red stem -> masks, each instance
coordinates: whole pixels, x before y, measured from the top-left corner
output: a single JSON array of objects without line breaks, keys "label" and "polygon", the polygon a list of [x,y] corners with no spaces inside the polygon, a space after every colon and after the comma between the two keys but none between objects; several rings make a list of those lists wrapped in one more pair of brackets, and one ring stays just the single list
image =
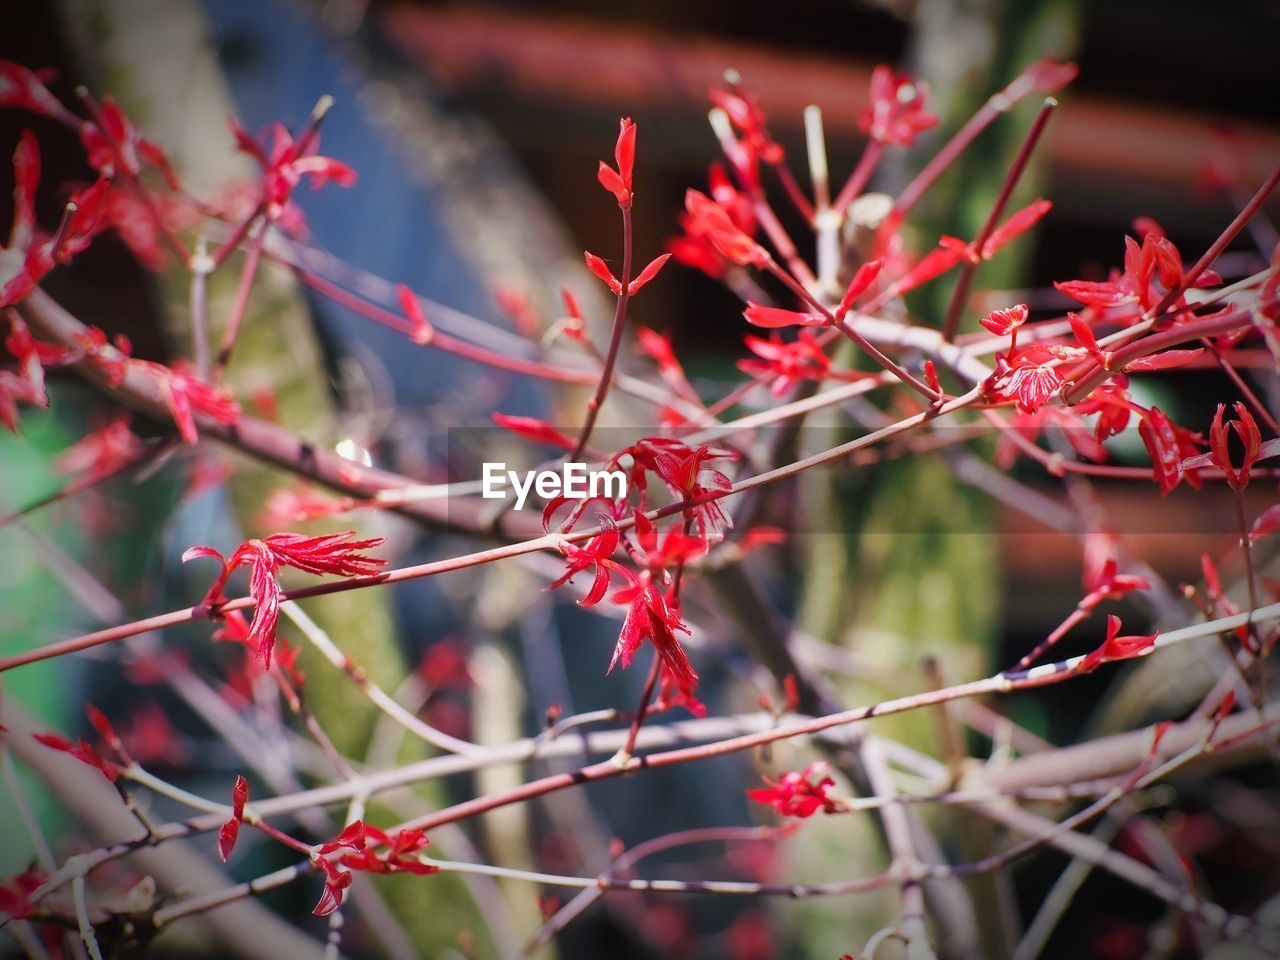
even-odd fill
[{"label": "red stem", "polygon": [[598,383],[594,393],[588,400],[586,417],[576,445],[568,460],[573,463],[579,460],[588,443],[600,410],[607,397],[622,340],[630,294],[633,252],[632,216],[630,207],[622,207],[623,244],[623,258],[620,284],[610,342]]},{"label": "red stem", "polygon": [[979,262],[984,261],[983,248],[997,226],[1010,199],[1029,162],[1031,156],[1041,137],[1050,117],[1057,106],[1057,101],[1051,97],[1045,99],[1005,178],[1000,191],[985,223],[972,245],[975,261],[966,261],[957,280],[942,329],[943,340],[949,343],[953,341],[957,330],[961,313],[968,299],[968,293]]}]

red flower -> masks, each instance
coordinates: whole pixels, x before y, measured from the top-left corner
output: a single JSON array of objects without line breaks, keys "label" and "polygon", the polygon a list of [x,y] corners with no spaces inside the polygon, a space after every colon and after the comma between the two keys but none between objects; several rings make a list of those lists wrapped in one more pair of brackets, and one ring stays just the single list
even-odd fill
[{"label": "red flower", "polygon": [[271,147],[266,151],[232,118],[230,123],[238,148],[256,159],[263,172],[263,198],[267,204],[267,217],[272,220],[280,219],[289,208],[292,192],[304,176],[310,178],[312,189],[318,189],[331,180],[341,187],[350,187],[355,183],[357,175],[351,167],[331,158],[317,155],[319,137],[311,126],[310,132],[296,142],[283,124],[276,123],[271,128]]},{"label": "red flower", "polygon": [[871,104],[859,117],[859,128],[876,141],[908,147],[913,144],[918,134],[934,127],[939,119],[927,112],[928,86],[922,81],[918,82],[907,75],[896,76],[888,66],[880,65],[873,71],[870,90]]},{"label": "red flower", "polygon": [[[844,807],[841,802],[827,795],[836,781],[827,774],[829,767],[824,761],[811,764],[802,772],[786,772],[776,781],[767,777],[763,778],[770,787],[745,791],[749,797],[759,803],[771,805],[779,815],[806,818],[821,810],[828,814],[842,811]],[[822,777],[816,783],[810,779],[816,776]]]},{"label": "red flower", "polygon": [[636,126],[630,118],[621,118],[620,123],[620,130],[615,149],[616,170],[601,160],[598,170],[598,180],[605,189],[614,194],[621,209],[630,209],[633,200],[632,185],[635,151]]},{"label": "red flower", "polygon": [[228,860],[237,839],[240,825],[243,818],[244,808],[248,798],[249,787],[247,779],[242,775],[237,775],[233,790],[233,810],[232,817],[220,827],[218,838],[218,845],[220,858],[224,863]]},{"label": "red flower", "polygon": [[770,255],[735,223],[728,212],[715,201],[700,192],[691,189],[686,192],[685,205],[689,220],[688,229],[706,237],[720,254],[732,262],[742,265],[764,266],[770,262]]},{"label": "red flower", "polygon": [[0,369],[0,421],[12,432],[17,433],[19,423],[18,402],[42,405],[42,397],[29,382],[10,371]]},{"label": "red flower", "polygon": [[1143,655],[1153,648],[1158,634],[1118,636],[1121,625],[1119,617],[1111,614],[1108,618],[1106,639],[1102,645],[1084,657],[1077,669],[1083,673],[1088,673],[1105,663],[1135,658]]},{"label": "red flower", "polygon": [[[1113,273],[1108,281],[1091,281],[1077,280],[1055,283],[1055,287],[1072,298],[1096,308],[1105,309],[1136,303],[1144,310],[1152,309],[1163,297],[1165,292],[1181,285],[1183,273],[1181,257],[1175,245],[1157,229],[1148,229],[1140,244],[1131,237],[1125,237],[1126,250],[1123,273]],[[1194,288],[1211,287],[1222,281],[1214,271],[1205,271],[1194,283]]]},{"label": "red flower", "polygon": [[182,556],[183,563],[202,557],[215,558],[223,567],[203,601],[206,606],[216,609],[225,599],[222,590],[232,571],[239,566],[250,566],[250,596],[254,602],[254,612],[247,639],[256,645],[265,669],[270,668],[282,591],[274,576],[282,565],[316,575],[355,576],[374,576],[387,561],[366,555],[360,551],[382,544],[383,539],[352,540],[353,531],[315,536],[287,533],[273,534],[265,538],[246,541],[227,559],[209,546],[196,546],[188,549]]}]

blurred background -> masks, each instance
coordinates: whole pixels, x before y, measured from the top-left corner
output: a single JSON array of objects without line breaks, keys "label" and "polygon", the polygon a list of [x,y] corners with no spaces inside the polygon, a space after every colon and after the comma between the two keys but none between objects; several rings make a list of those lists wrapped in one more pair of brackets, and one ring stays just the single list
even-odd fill
[{"label": "blurred background", "polygon": [[[560,288],[573,290],[599,343],[612,309],[581,265],[581,249],[618,256],[617,209],[594,183],[596,161],[610,157],[620,115],[639,123],[635,244],[643,263],[674,236],[684,190],[703,186],[718,148],[707,122],[708,92],[733,68],[756,96],[804,183],[803,107],[823,106],[833,176],[842,181],[864,144],[856,125],[874,65],[888,62],[928,80],[941,129],[883,166],[873,186],[892,194],[987,97],[1041,55],[1080,64],[1019,198],[1051,197],[1054,212],[978,280],[989,302],[1055,307],[1052,280],[1106,276],[1137,216],[1154,217],[1190,259],[1209,244],[1280,155],[1280,4],[1272,0],[1206,6],[1196,0],[818,0],[787,4],[750,0],[464,3],[277,0],[53,0],[5,10],[0,57],[59,72],[51,87],[70,104],[76,83],[114,94],[201,196],[250,180],[254,169],[233,153],[227,114],[257,134],[278,119],[297,129],[322,93],[335,96],[321,150],[360,172],[353,190],[298,191],[312,249],[374,297],[403,282],[437,303],[522,336],[561,316]],[[952,682],[1013,662],[1053,628],[1079,597],[1080,543],[1054,521],[1081,496],[1023,462],[1012,473],[1043,496],[1029,512],[993,505],[934,464],[890,461],[774,497],[760,513],[799,535],[759,562],[771,607],[815,641],[847,653],[835,682],[848,702],[922,686],[921,658],[941,657]],[[317,616],[352,655],[444,730],[494,743],[536,732],[550,706],[572,712],[633,704],[642,676],[602,673],[617,624],[542,592],[553,565],[538,564],[317,603]],[[575,424],[584,396],[500,377],[404,342],[274,270],[267,273],[231,377],[246,407],[425,481],[454,479],[442,465],[449,434],[484,423],[494,409]],[[193,542],[227,547],[280,521],[261,510],[291,480],[222,455],[181,453],[162,468],[0,530],[0,650],[9,651],[199,598],[207,571],[179,571],[178,556]],[[294,743],[270,739],[261,677],[198,628],[77,663],[32,667],[3,691],[57,730],[75,729],[86,696],[115,713],[161,770],[215,796],[255,752],[264,794],[313,780]],[[586,874],[604,868],[611,837],[627,845],[686,826],[757,822],[736,785],[804,759],[796,755],[728,761],[597,788],[492,817],[432,840],[451,856]],[[882,925],[885,900],[773,903],[616,895],[558,937],[564,957],[838,957]],[[163,360],[187,353],[184,272],[160,252],[110,233],[47,284],[50,294],[84,321],[129,335],[139,356]],[[551,906],[525,886],[394,878],[384,901],[421,956],[508,954]],[[1144,487],[1096,484],[1100,507],[1167,586],[1153,604],[1124,611],[1126,622],[1160,624],[1182,581],[1198,578],[1200,551],[1219,553],[1233,540],[1220,508],[1184,488],[1161,500]],[[705,397],[724,393],[745,353],[739,301],[708,276],[672,265],[636,305],[632,318],[667,334]],[[1130,726],[1191,693],[1133,672],[1123,683],[1100,677],[1005,704],[1020,724],[1054,742]],[[912,227],[923,250],[941,233],[974,236],[1037,106],[1027,103],[998,121],[933,190]],[[1248,825],[1216,813],[1206,792],[1170,828],[1204,843],[1206,881],[1229,906],[1275,884],[1280,840],[1273,817]],[[52,412],[24,415],[24,436],[0,441],[0,513],[56,489],[55,455],[102,412],[99,398],[60,379]],[[1044,957],[1136,957],[1159,909],[1107,877],[1091,878]],[[850,851],[879,842],[870,829],[816,825],[783,856],[747,846],[733,858],[657,860],[657,872],[817,879],[850,876]],[[777,692],[707,590],[694,596],[695,649],[712,713],[754,709],[760,692]],[[349,756],[404,761],[415,751],[378,723],[338,673],[305,660],[312,707]],[[9,156],[23,127],[37,131],[44,159],[40,222],[55,225],[67,183],[91,179],[74,136],[36,117],[0,110],[0,155]],[[1063,864],[1052,856],[1001,874],[980,894],[992,915],[1032,913]],[[1179,422],[1206,426],[1226,380],[1209,370],[1144,387]],[[382,517],[359,517],[364,531],[391,537],[397,564],[458,552],[462,543]],[[516,770],[441,783],[405,802],[429,806],[515,781]],[[1275,238],[1264,217],[1228,256],[1239,275],[1257,268]],[[395,954],[396,944],[371,932],[373,912],[347,935],[352,956]],[[981,922],[966,955],[1000,955],[1005,932]],[[225,954],[176,931],[159,955]],[[31,852],[19,841],[0,841],[0,874],[17,872]],[[246,877],[285,862],[265,847],[235,870]],[[892,730],[924,750],[937,747],[931,723]],[[47,795],[41,809],[53,835],[76,835]],[[309,909],[309,890],[270,902],[292,916]],[[609,426],[623,431],[644,421],[620,404]],[[1064,646],[1070,654],[1096,646],[1099,627]],[[924,295],[912,306],[928,317],[945,307]],[[807,590],[814,569],[841,590]],[[797,499],[830,508],[797,520]],[[201,686],[171,682],[173,673],[215,679]],[[0,224],[11,216],[7,186],[0,197]],[[67,591],[97,599],[72,609]],[[1276,789],[1269,769],[1254,787]]]}]

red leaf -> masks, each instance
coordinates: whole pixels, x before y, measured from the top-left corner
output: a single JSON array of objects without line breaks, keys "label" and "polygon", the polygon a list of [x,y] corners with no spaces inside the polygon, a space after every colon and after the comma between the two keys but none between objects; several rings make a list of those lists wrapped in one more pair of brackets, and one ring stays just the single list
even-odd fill
[{"label": "red leaf", "polygon": [[993,231],[983,246],[981,253],[982,259],[989,259],[1002,248],[1018,236],[1033,227],[1052,207],[1052,201],[1038,199],[1027,206],[1015,212]]},{"label": "red leaf", "polygon": [[224,863],[228,861],[238,837],[240,823],[239,819],[231,819],[224,823],[219,830],[218,837],[218,849],[220,858]]},{"label": "red leaf", "polygon": [[743,315],[753,325],[766,328],[778,328],[794,326],[820,326],[826,324],[826,318],[819,314],[803,313],[779,308],[763,306],[749,301],[748,306]]},{"label": "red leaf", "polygon": [[693,227],[708,238],[720,254],[737,264],[763,266],[771,261],[769,254],[734,223],[728,212],[713,200],[700,192],[692,189],[686,192],[685,205]]},{"label": "red leaf", "polygon": [[1151,372],[1176,368],[1191,362],[1204,352],[1204,347],[1193,349],[1173,349],[1133,361],[1125,365],[1125,371],[1130,372]]},{"label": "red leaf", "polygon": [[1153,474],[1163,493],[1167,495],[1177,486],[1182,476],[1182,460],[1176,435],[1171,422],[1161,411],[1154,407],[1144,413],[1139,425],[1139,432],[1152,461]]},{"label": "red leaf", "polygon": [[1018,304],[1012,307],[993,311],[986,317],[979,321],[984,328],[998,336],[1008,336],[1023,325],[1029,317],[1029,307],[1025,304]]},{"label": "red leaf", "polygon": [[576,442],[555,428],[536,418],[495,413],[491,417],[497,425],[533,442],[572,450],[576,447]]},{"label": "red leaf", "polygon": [[1280,529],[1280,504],[1276,504],[1269,507],[1260,514],[1251,527],[1249,536],[1251,541],[1274,533]]},{"label": "red leaf", "polygon": [[629,295],[633,295],[653,279],[671,257],[670,252],[659,256],[650,262],[629,285],[628,289]]},{"label": "red leaf", "polygon": [[603,259],[588,251],[584,251],[584,257],[586,265],[591,272],[606,283],[611,291],[616,295],[620,295],[622,291],[621,283],[614,275]]},{"label": "red leaf", "polygon": [[1061,292],[1074,299],[1092,306],[1107,308],[1137,301],[1137,295],[1123,288],[1119,284],[1112,282],[1099,282],[1079,280],[1055,282],[1054,286]]},{"label": "red leaf", "polygon": [[879,274],[884,264],[883,258],[869,261],[862,264],[855,273],[836,311],[837,317],[843,317],[851,308],[853,304],[870,286]]}]

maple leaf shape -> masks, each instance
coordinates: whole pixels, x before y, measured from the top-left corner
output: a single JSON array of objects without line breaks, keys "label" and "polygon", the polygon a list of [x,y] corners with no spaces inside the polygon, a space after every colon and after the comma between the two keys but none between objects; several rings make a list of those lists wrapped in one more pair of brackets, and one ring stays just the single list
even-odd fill
[{"label": "maple leaf shape", "polygon": [[354,531],[313,536],[290,533],[275,533],[264,538],[244,541],[227,560],[211,546],[190,547],[181,557],[184,563],[200,558],[216,559],[222,568],[202,603],[215,611],[225,600],[223,588],[232,571],[241,565],[250,567],[249,594],[254,603],[254,612],[246,640],[255,645],[265,668],[269,668],[275,643],[282,592],[275,575],[281,566],[289,566],[307,573],[347,577],[376,575],[388,561],[361,552],[384,543],[383,538],[353,540]]}]

